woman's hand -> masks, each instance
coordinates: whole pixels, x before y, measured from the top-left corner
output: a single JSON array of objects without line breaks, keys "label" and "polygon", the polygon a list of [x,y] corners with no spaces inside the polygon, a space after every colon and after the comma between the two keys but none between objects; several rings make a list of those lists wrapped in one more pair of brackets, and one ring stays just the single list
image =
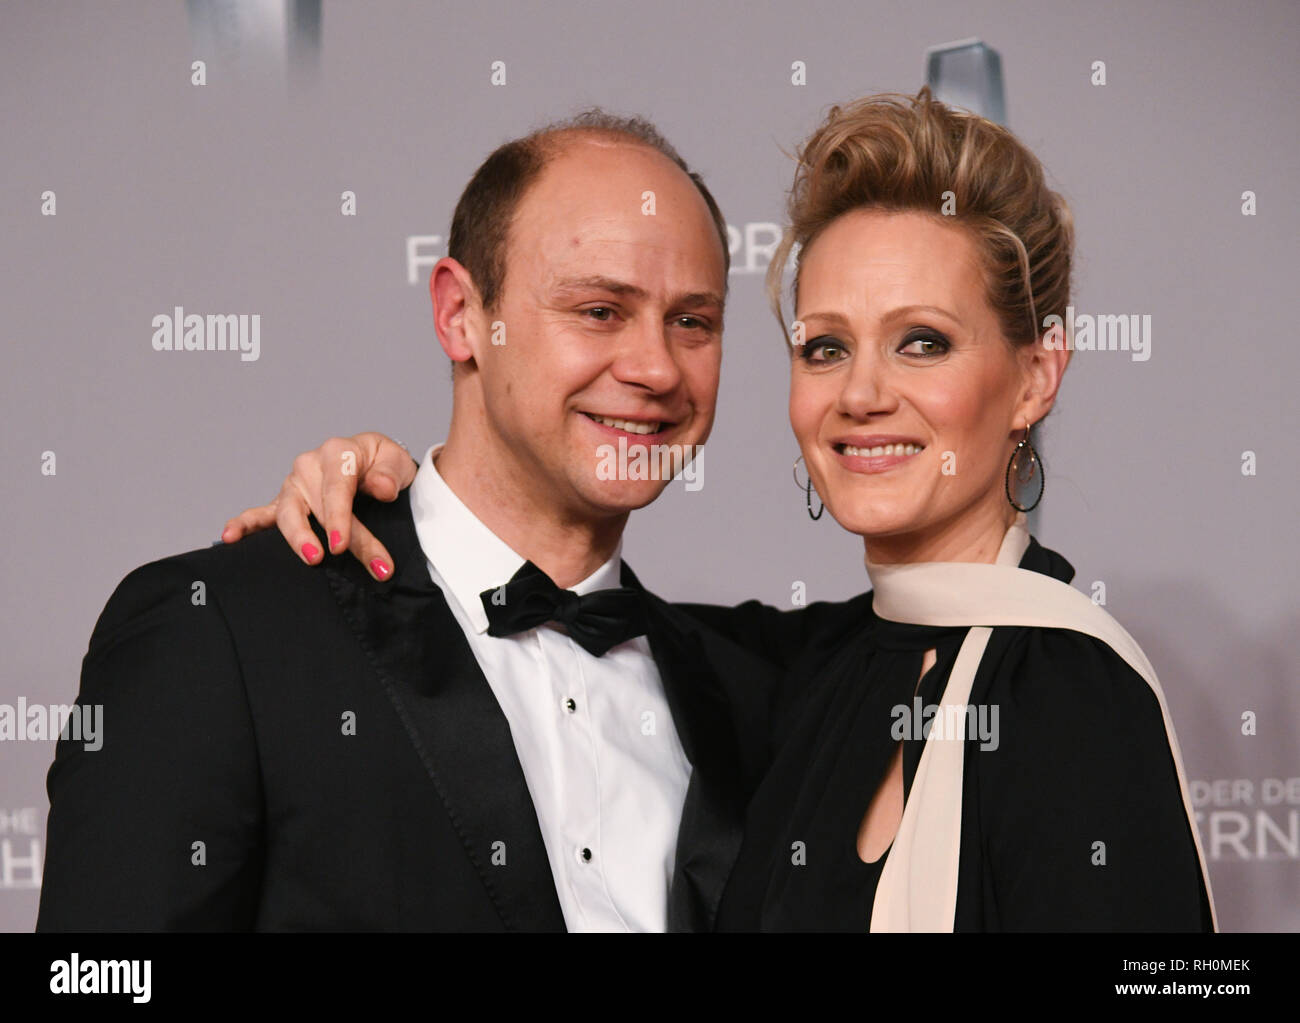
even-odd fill
[{"label": "woman's hand", "polygon": [[229,543],[276,524],[289,544],[307,564],[316,565],[324,559],[308,521],[309,511],[324,526],[328,537],[331,554],[348,549],[380,581],[391,578],[394,564],[387,550],[351,512],[357,489],[379,500],[392,501],[413,481],[417,467],[407,450],[383,433],[367,432],[348,438],[332,438],[313,451],[298,454],[278,496],[268,504],[247,509],[227,522],[222,533],[222,542]]}]

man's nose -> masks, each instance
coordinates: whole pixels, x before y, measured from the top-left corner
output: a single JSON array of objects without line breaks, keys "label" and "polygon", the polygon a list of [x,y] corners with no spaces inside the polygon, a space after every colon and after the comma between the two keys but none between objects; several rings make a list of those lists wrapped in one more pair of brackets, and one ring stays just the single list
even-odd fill
[{"label": "man's nose", "polygon": [[657,393],[664,393],[672,390],[680,383],[682,376],[666,323],[662,319],[644,318],[623,334],[613,366],[613,373],[622,382],[641,386]]}]

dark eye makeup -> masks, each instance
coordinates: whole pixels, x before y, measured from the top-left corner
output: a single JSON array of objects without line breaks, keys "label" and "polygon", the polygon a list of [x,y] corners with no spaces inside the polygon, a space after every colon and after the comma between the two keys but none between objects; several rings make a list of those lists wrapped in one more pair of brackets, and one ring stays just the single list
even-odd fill
[{"label": "dark eye makeup", "polygon": [[[918,328],[909,331],[899,344],[898,352],[915,359],[932,359],[948,353],[953,345],[944,334],[931,328]],[[847,348],[845,344],[831,335],[820,335],[805,342],[798,355],[806,362],[825,362],[841,361],[843,356],[813,358],[816,353],[827,351],[846,353]],[[913,352],[904,352],[904,350],[917,345],[921,350]]]}]

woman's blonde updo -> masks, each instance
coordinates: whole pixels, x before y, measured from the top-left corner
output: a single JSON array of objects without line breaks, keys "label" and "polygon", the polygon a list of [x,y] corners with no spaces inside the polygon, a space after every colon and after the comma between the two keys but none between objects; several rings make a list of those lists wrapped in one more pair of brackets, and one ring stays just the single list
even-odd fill
[{"label": "woman's blonde updo", "polygon": [[[898,94],[875,95],[835,108],[797,153],[798,164],[787,207],[789,226],[768,270],[767,287],[774,314],[786,329],[780,301],[783,272],[793,246],[799,245],[793,290],[797,297],[802,251],[838,216],[852,210],[922,211],[966,228],[977,246],[984,269],[988,301],[1000,318],[1006,340],[1018,345],[1031,343],[1044,334],[1043,318],[1052,314],[1065,318],[1069,298],[1074,219],[1064,198],[1047,187],[1041,163],[1012,133],[990,120],[941,104],[924,86],[915,97]],[[952,192],[951,215],[942,213],[947,192]]]}]

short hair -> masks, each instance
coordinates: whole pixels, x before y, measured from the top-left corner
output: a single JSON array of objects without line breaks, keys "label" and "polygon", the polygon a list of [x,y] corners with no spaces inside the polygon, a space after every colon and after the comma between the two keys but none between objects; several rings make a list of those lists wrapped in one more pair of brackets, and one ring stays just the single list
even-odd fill
[{"label": "short hair", "polygon": [[[1042,316],[1065,316],[1070,297],[1071,262],[1074,239],[1073,217],[1065,198],[1048,188],[1041,163],[1009,130],[983,117],[946,106],[924,87],[914,96],[892,93],[871,96],[834,108],[797,152],[797,168],[787,204],[788,228],[768,270],[767,289],[772,309],[786,331],[781,305],[783,271],[794,245],[800,246],[792,292],[797,296],[802,253],[835,218],[854,210],[921,211],[966,228],[975,241],[985,278],[987,300],[998,315],[1004,336],[1014,345],[1030,344],[1045,332]],[[956,211],[949,217],[941,212],[946,192],[951,192]]]},{"label": "short hair", "polygon": [[686,173],[704,199],[719,234],[724,256],[724,283],[731,267],[726,223],[717,204],[700,175],[692,170],[651,122],[643,118],[615,116],[595,106],[565,120],[552,122],[523,137],[502,144],[483,161],[462,193],[455,208],[448,243],[448,255],[465,266],[481,297],[485,310],[495,310],[504,286],[509,226],[523,197],[551,159],[563,152],[566,142],[575,136],[592,135],[642,145],[662,154]]}]

